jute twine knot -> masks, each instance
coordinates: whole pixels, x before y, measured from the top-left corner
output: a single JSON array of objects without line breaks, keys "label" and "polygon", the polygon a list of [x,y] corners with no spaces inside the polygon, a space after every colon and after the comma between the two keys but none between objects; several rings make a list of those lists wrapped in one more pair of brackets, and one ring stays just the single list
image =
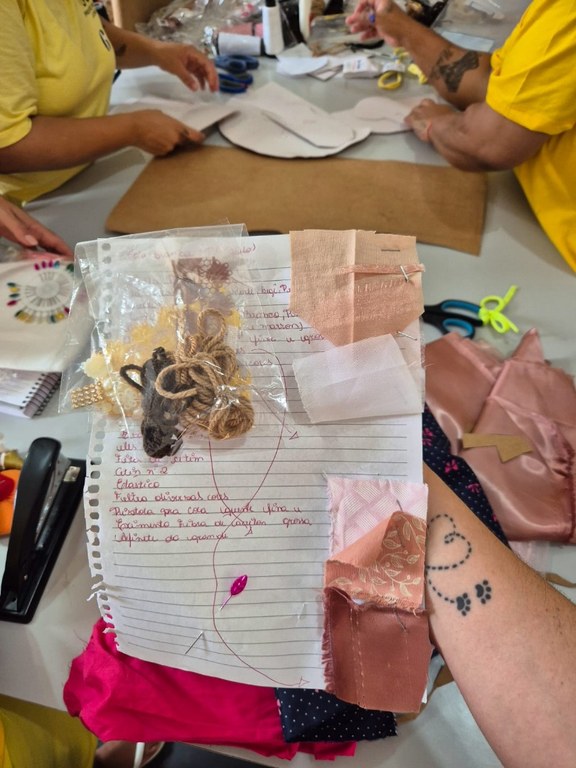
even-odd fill
[{"label": "jute twine knot", "polygon": [[199,313],[196,334],[179,334],[182,339],[174,355],[174,363],[163,368],[158,374],[155,384],[156,392],[168,400],[179,401],[183,407],[180,413],[179,424],[184,429],[199,429],[207,432],[211,438],[219,440],[237,437],[247,432],[254,425],[254,410],[250,399],[240,390],[241,378],[236,352],[224,341],[227,327],[224,316],[217,309],[209,308]]}]

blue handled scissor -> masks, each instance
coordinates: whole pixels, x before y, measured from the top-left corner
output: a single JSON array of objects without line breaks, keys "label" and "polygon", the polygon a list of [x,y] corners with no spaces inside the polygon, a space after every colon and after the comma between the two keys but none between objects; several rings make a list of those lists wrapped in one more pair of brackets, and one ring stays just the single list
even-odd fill
[{"label": "blue handled scissor", "polygon": [[214,58],[214,64],[218,69],[222,69],[232,74],[236,74],[245,72],[248,70],[258,69],[260,63],[256,57],[245,55],[219,55]]},{"label": "blue handled scissor", "polygon": [[249,86],[253,83],[253,78],[248,72],[232,74],[219,72],[218,74],[219,82],[219,90],[224,93],[236,94],[245,92]]},{"label": "blue handled scissor", "polygon": [[220,55],[215,57],[214,62],[217,69],[226,71],[218,73],[219,81],[219,91],[226,93],[243,93],[253,81],[253,76],[247,71],[258,68],[259,62],[257,58],[243,55],[231,56]]},{"label": "blue handled scissor", "polygon": [[425,305],[422,318],[424,322],[433,325],[444,334],[453,331],[459,331],[464,337],[473,338],[475,334],[475,329],[484,325],[479,317],[480,305],[468,301],[448,299],[434,305]]}]

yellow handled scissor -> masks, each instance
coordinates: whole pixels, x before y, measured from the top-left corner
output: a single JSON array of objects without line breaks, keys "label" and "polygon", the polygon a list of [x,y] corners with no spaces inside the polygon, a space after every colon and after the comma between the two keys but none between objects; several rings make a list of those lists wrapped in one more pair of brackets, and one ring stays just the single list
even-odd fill
[{"label": "yellow handled scissor", "polygon": [[394,90],[400,87],[403,81],[404,73],[408,73],[416,76],[421,84],[426,82],[426,78],[418,66],[412,62],[409,62],[409,54],[402,48],[395,48],[393,51],[395,58],[384,65],[382,73],[378,79],[378,88],[386,90]]}]

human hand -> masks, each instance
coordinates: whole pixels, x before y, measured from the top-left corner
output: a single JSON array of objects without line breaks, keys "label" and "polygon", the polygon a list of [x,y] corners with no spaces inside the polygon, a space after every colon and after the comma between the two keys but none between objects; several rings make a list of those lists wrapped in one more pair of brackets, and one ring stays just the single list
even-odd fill
[{"label": "human hand", "polygon": [[204,134],[167,115],[159,110],[141,110],[132,113],[128,113],[133,122],[135,138],[133,144],[143,150],[157,156],[164,156],[176,149],[192,143],[201,143],[205,138]]},{"label": "human hand", "polygon": [[67,258],[73,258],[73,252],[67,244],[51,230],[41,224],[17,206],[11,203],[4,198],[0,196],[0,235],[11,241],[28,248],[42,247],[49,252],[57,254]]},{"label": "human hand", "polygon": [[189,88],[194,91],[208,87],[213,92],[218,91],[218,76],[213,62],[191,45],[165,42],[157,46],[155,55],[157,59],[158,66],[165,71],[175,75]]},{"label": "human hand", "polygon": [[430,130],[433,119],[439,116],[454,113],[454,109],[447,105],[440,104],[430,99],[424,99],[406,116],[405,121],[407,125],[411,128],[419,139],[427,143],[431,143],[430,138]]},{"label": "human hand", "polygon": [[400,45],[396,36],[396,22],[405,15],[392,0],[360,0],[353,13],[345,20],[352,34],[361,33],[361,40],[372,39],[379,36],[388,44],[394,47]]}]

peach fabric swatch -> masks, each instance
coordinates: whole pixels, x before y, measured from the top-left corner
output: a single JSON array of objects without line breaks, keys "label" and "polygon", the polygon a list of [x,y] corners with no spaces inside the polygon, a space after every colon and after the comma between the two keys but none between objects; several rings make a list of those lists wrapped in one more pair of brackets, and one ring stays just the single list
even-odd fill
[{"label": "peach fabric swatch", "polygon": [[[474,343],[451,334],[426,346],[427,368],[426,399],[431,411],[451,441],[453,452],[465,459],[479,479],[496,516],[508,538],[513,541],[546,540],[576,543],[576,390],[570,376],[545,361],[538,333],[533,329],[524,336],[515,352],[508,359],[499,362]],[[461,441],[465,432],[479,435],[494,434],[523,437],[533,449],[503,464],[495,447],[462,448]]]},{"label": "peach fabric swatch", "polygon": [[290,233],[292,279],[290,299],[290,309],[337,346],[372,337],[401,331],[423,313],[423,304],[421,274],[424,268],[418,261],[415,237],[383,234],[357,230],[332,231],[324,230],[306,230]]},{"label": "peach fabric swatch", "polygon": [[356,601],[371,602],[378,606],[391,606],[407,611],[416,611],[423,608],[426,523],[420,519],[398,511],[359,540],[328,560],[325,567],[325,586],[340,590]]},{"label": "peach fabric swatch", "polygon": [[[426,687],[428,666],[432,650],[424,604],[424,574],[427,490],[423,484],[394,483],[376,478],[329,478],[333,523],[331,544],[332,554],[325,567],[324,590],[324,610],[325,620],[323,650],[327,690],[341,699],[366,708],[398,712],[414,712],[419,710]],[[411,504],[416,514],[398,509]]]}]

